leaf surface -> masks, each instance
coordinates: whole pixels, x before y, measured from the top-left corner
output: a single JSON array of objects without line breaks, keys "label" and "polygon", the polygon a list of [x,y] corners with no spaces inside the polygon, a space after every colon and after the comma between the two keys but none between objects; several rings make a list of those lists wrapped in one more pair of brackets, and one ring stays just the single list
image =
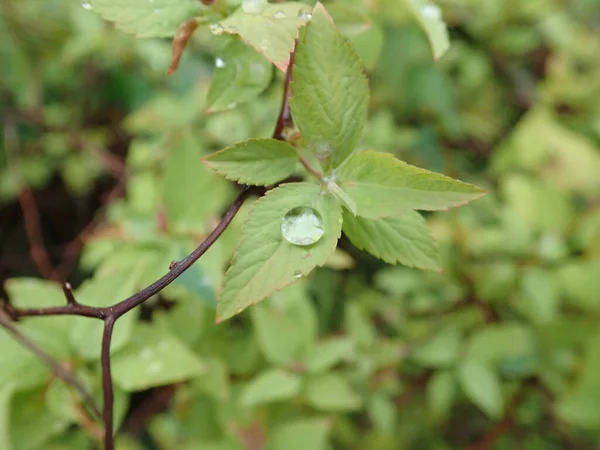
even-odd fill
[{"label": "leaf surface", "polygon": [[192,0],[91,0],[92,9],[104,19],[115,23],[118,28],[125,32],[133,34],[140,38],[163,37],[171,37],[176,34],[181,24],[199,14],[205,9],[200,1]]},{"label": "leaf surface", "polygon": [[307,146],[323,164],[325,168],[337,166],[353,152],[363,129],[366,119],[369,96],[368,81],[363,73],[360,61],[354,50],[345,40],[336,28],[324,7],[318,2],[313,11],[312,19],[298,45],[293,73],[291,107],[294,119],[303,136]]},{"label": "leaf surface", "polygon": [[369,150],[353,154],[337,172],[337,180],[340,186],[357,204],[357,215],[371,219],[398,216],[409,210],[439,210],[462,205],[483,196],[486,192],[481,188],[432,172],[410,165],[397,159],[390,154]]},{"label": "leaf surface", "polygon": [[365,250],[380,259],[392,264],[400,263],[410,267],[416,267],[424,269],[439,270],[441,266],[439,254],[434,240],[421,215],[415,211],[408,211],[397,217],[389,217],[373,220],[360,217],[354,217],[344,210],[343,232],[358,249]]},{"label": "leaf surface", "polygon": [[295,149],[287,143],[273,139],[250,139],[205,157],[204,162],[219,173],[227,178],[244,184],[257,185],[269,185],[274,184],[288,177],[295,169],[298,159]]},{"label": "leaf surface", "polygon": [[[342,214],[341,208],[332,197],[321,193],[319,185],[307,183],[289,183],[272,190],[256,202],[242,231],[242,236],[231,266],[226,274],[217,309],[217,321],[222,321],[240,312],[247,307],[260,301],[310,272],[314,267],[323,265],[334,251],[341,231]],[[311,207],[322,217],[324,234],[317,242],[309,246],[296,245],[289,242],[282,236],[282,221],[287,212],[298,207]]]}]

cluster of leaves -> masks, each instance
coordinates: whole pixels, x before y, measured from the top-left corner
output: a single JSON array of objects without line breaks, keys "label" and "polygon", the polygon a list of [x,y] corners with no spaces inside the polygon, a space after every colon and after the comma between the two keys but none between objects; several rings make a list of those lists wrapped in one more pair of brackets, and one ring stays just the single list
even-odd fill
[{"label": "cluster of leaves", "polygon": [[[41,187],[57,172],[74,193],[86,192],[105,171],[103,154],[115,145],[114,128],[131,135],[127,153],[127,196],[110,206],[107,221],[85,247],[80,268],[93,274],[74,292],[80,303],[107,306],[149,284],[204,237],[234,195],[234,186],[209,168],[239,183],[269,186],[284,182],[245,208],[209,253],[151,303],[151,320],[134,310],[118,321],[112,345],[116,422],[127,432],[131,394],[159,386],[176,385],[169,408],[149,420],[146,436],[161,448],[192,449],[463,448],[491,435],[502,448],[575,448],[594,441],[600,431],[598,333],[600,262],[600,152],[597,21],[598,6],[583,0],[561,8],[550,2],[440,2],[457,35],[446,57],[434,63],[447,49],[447,35],[437,5],[423,1],[380,0],[369,4],[346,0],[321,4],[220,1],[209,7],[192,0],[93,0],[84,7],[71,1],[47,3],[56,20],[38,19],[40,6],[24,0],[0,17],[0,49],[11,70],[1,76],[12,104],[6,115],[16,124],[17,152],[5,143],[0,169],[0,196],[11,199],[22,181]],[[0,330],[0,449],[84,448],[95,433],[74,394],[52,375],[46,366]],[[83,318],[61,317],[26,321],[18,327],[58,360],[69,365],[99,399],[99,345],[102,327]],[[62,305],[62,291],[51,282],[15,277],[4,286],[14,307]],[[175,74],[164,84],[162,71],[169,67],[171,44],[161,40],[136,40],[106,27],[94,13],[141,37],[173,37],[182,23],[195,18],[199,24]],[[308,207],[320,219],[324,234],[310,246],[293,244],[282,233],[282,219],[295,207]],[[291,109],[296,129],[285,129],[286,142],[268,138],[280,106],[281,82],[295,38],[299,39],[293,74]],[[432,211],[458,205],[480,196],[481,189],[416,167],[425,167],[485,185],[491,194],[467,207],[427,216],[441,256],[418,210]],[[90,94],[81,67],[103,74],[99,90]],[[94,117],[112,107],[128,113],[123,121]],[[265,298],[238,317],[215,326],[215,313],[222,320]],[[118,448],[144,448],[123,434]],[[386,261],[435,271],[385,265],[367,253]],[[370,76],[371,101],[362,66]],[[291,176],[305,181],[285,182]]]}]

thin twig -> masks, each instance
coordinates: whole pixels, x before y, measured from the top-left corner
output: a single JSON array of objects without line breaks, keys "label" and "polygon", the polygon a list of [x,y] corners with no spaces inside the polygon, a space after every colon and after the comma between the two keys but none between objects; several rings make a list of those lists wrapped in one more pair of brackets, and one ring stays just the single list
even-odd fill
[{"label": "thin twig", "polygon": [[297,39],[295,41],[293,51],[291,52],[284,85],[284,92],[281,110],[277,120],[275,130],[273,134],[273,139],[284,140],[283,132],[286,127],[290,127],[292,123],[292,119],[290,107],[291,85],[293,74],[293,68],[295,63],[295,59],[298,43]]},{"label": "thin twig", "polygon": [[104,434],[105,450],[114,450],[113,427],[113,417],[114,395],[112,381],[110,353],[110,349],[114,324],[116,319],[111,316],[105,320],[102,340],[101,357],[102,375],[103,397],[103,417],[105,428]]},{"label": "thin twig", "polygon": [[102,418],[100,410],[92,396],[70,370],[68,370],[34,342],[26,336],[13,324],[10,316],[0,306],[0,325],[10,333],[13,337],[16,340],[38,357],[47,365],[50,367],[55,376],[75,389],[86,403],[97,418]]},{"label": "thin twig", "polygon": [[45,247],[40,226],[40,218],[35,199],[31,190],[28,186],[24,186],[19,192],[18,199],[22,210],[26,233],[30,244],[30,253],[32,258],[41,274],[45,279],[58,281],[54,276],[54,268]]}]

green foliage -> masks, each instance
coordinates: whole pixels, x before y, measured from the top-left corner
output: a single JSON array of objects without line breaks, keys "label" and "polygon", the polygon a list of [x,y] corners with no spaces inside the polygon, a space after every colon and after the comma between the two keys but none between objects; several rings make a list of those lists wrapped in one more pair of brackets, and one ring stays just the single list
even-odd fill
[{"label": "green foliage", "polygon": [[[77,269],[68,278],[80,303],[109,306],[155,281],[199,244],[214,229],[241,184],[265,186],[266,195],[248,201],[216,244],[178,280],[117,322],[112,346],[117,448],[314,450],[511,448],[538,449],[596,448],[600,432],[599,347],[600,277],[600,112],[598,2],[523,2],[356,0],[273,2],[226,0],[207,6],[196,0],[90,0],[91,10],[72,0],[24,0],[0,6],[0,99],[3,124],[0,142],[0,277],[7,278],[2,291],[15,307],[34,308],[65,304],[57,284],[33,278],[16,198],[22,184],[33,188],[52,261],[60,259],[64,242],[95,216],[97,225],[88,231]],[[81,399],[36,356],[0,328],[0,450],[96,448],[95,420],[83,409]],[[79,316],[23,319],[15,327],[76,375],[101,404],[100,322]],[[280,109],[284,73],[296,38],[298,42],[291,95],[292,124],[286,124],[281,141],[270,138]],[[199,20],[176,73],[165,79],[173,48],[169,38],[187,20]],[[106,200],[107,187],[122,184],[116,199]],[[444,18],[451,24],[451,48]]]}]

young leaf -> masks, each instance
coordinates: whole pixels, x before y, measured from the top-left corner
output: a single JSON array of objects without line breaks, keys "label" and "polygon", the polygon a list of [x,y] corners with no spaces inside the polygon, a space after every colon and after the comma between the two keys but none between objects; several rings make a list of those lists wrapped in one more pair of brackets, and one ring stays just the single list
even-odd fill
[{"label": "young leaf", "polygon": [[442,13],[440,8],[434,3],[428,0],[406,0],[410,10],[416,17],[427,36],[431,46],[435,60],[439,59],[448,49],[450,45],[447,27],[442,18]]},{"label": "young leaf", "polygon": [[304,418],[287,422],[281,425],[277,425],[269,434],[267,443],[266,450],[325,450],[330,447],[327,444],[327,435],[331,426],[331,421],[326,418]]},{"label": "young leaf", "polygon": [[141,324],[137,324],[135,331],[135,339],[120,352],[115,355],[112,364],[115,383],[127,391],[137,391],[156,386],[169,384],[185,380],[197,375],[204,373],[205,369],[204,365],[195,354],[167,331],[159,328]]},{"label": "young leaf", "polygon": [[249,383],[245,387],[241,394],[240,400],[243,404],[248,406],[269,403],[284,400],[288,400],[296,396],[300,391],[302,379],[296,374],[292,374],[279,369],[272,369],[257,376]]},{"label": "young leaf", "polygon": [[204,162],[219,173],[227,178],[244,184],[257,185],[270,185],[285,179],[294,171],[298,159],[295,149],[287,143],[273,139],[250,139],[205,157]]},{"label": "young leaf", "polygon": [[299,43],[293,72],[292,93],[290,103],[294,119],[304,138],[307,145],[323,163],[325,167],[337,166],[352,153],[362,132],[366,117],[369,97],[368,82],[362,70],[358,56],[337,30],[326,10],[318,2],[313,11],[312,19]]},{"label": "young leaf", "polygon": [[213,112],[230,108],[238,104],[251,100],[260,94],[269,84],[272,78],[273,70],[271,64],[258,54],[255,50],[238,39],[234,39],[231,43],[226,46],[222,53],[216,60],[216,67],[208,94],[207,103],[207,112]]},{"label": "young leaf", "polygon": [[[322,194],[318,185],[307,183],[289,183],[272,190],[256,202],[242,230],[242,236],[231,266],[226,274],[217,310],[217,321],[222,321],[240,312],[247,307],[260,301],[310,272],[314,267],[323,265],[334,251],[341,232],[342,212],[336,201],[328,195]],[[282,222],[287,213],[299,207],[308,207],[321,217],[324,235],[311,245],[296,245],[287,240],[282,233]]]},{"label": "young leaf", "polygon": [[361,217],[354,217],[346,211],[344,211],[343,231],[353,244],[361,250],[365,250],[380,259],[392,264],[400,263],[410,267],[417,267],[423,269],[440,270],[440,261],[436,244],[421,215],[415,211],[407,211],[400,216],[372,220]]},{"label": "young leaf", "polygon": [[335,373],[329,373],[309,379],[306,384],[304,394],[308,403],[317,409],[324,411],[351,411],[360,408],[362,401],[361,397],[354,391],[346,379],[340,375]]},{"label": "young leaf", "polygon": [[467,361],[461,365],[458,372],[459,380],[465,395],[485,413],[491,418],[496,419],[502,417],[503,411],[503,401],[501,387],[497,374],[486,366],[477,362],[471,361]]},{"label": "young leaf", "polygon": [[408,164],[396,159],[393,155],[370,150],[353,154],[337,172],[337,180],[340,186],[357,204],[358,215],[370,219],[398,216],[409,210],[439,210],[462,205],[483,196],[486,192],[481,188],[432,172]]},{"label": "young leaf", "polygon": [[180,25],[184,22],[201,13],[204,8],[201,2],[193,0],[94,0],[91,3],[92,9],[104,19],[115,23],[117,27],[125,32],[135,34],[140,38],[163,37],[171,37],[176,34]]},{"label": "young leaf", "polygon": [[214,34],[220,34],[224,32],[230,34],[237,34],[246,42],[254,47],[258,52],[262,54],[277,67],[283,71],[287,69],[289,58],[294,46],[294,41],[297,37],[299,28],[310,19],[309,6],[299,2],[288,2],[279,4],[267,4],[259,11],[246,12],[242,6],[219,24],[214,24],[211,28]]}]

